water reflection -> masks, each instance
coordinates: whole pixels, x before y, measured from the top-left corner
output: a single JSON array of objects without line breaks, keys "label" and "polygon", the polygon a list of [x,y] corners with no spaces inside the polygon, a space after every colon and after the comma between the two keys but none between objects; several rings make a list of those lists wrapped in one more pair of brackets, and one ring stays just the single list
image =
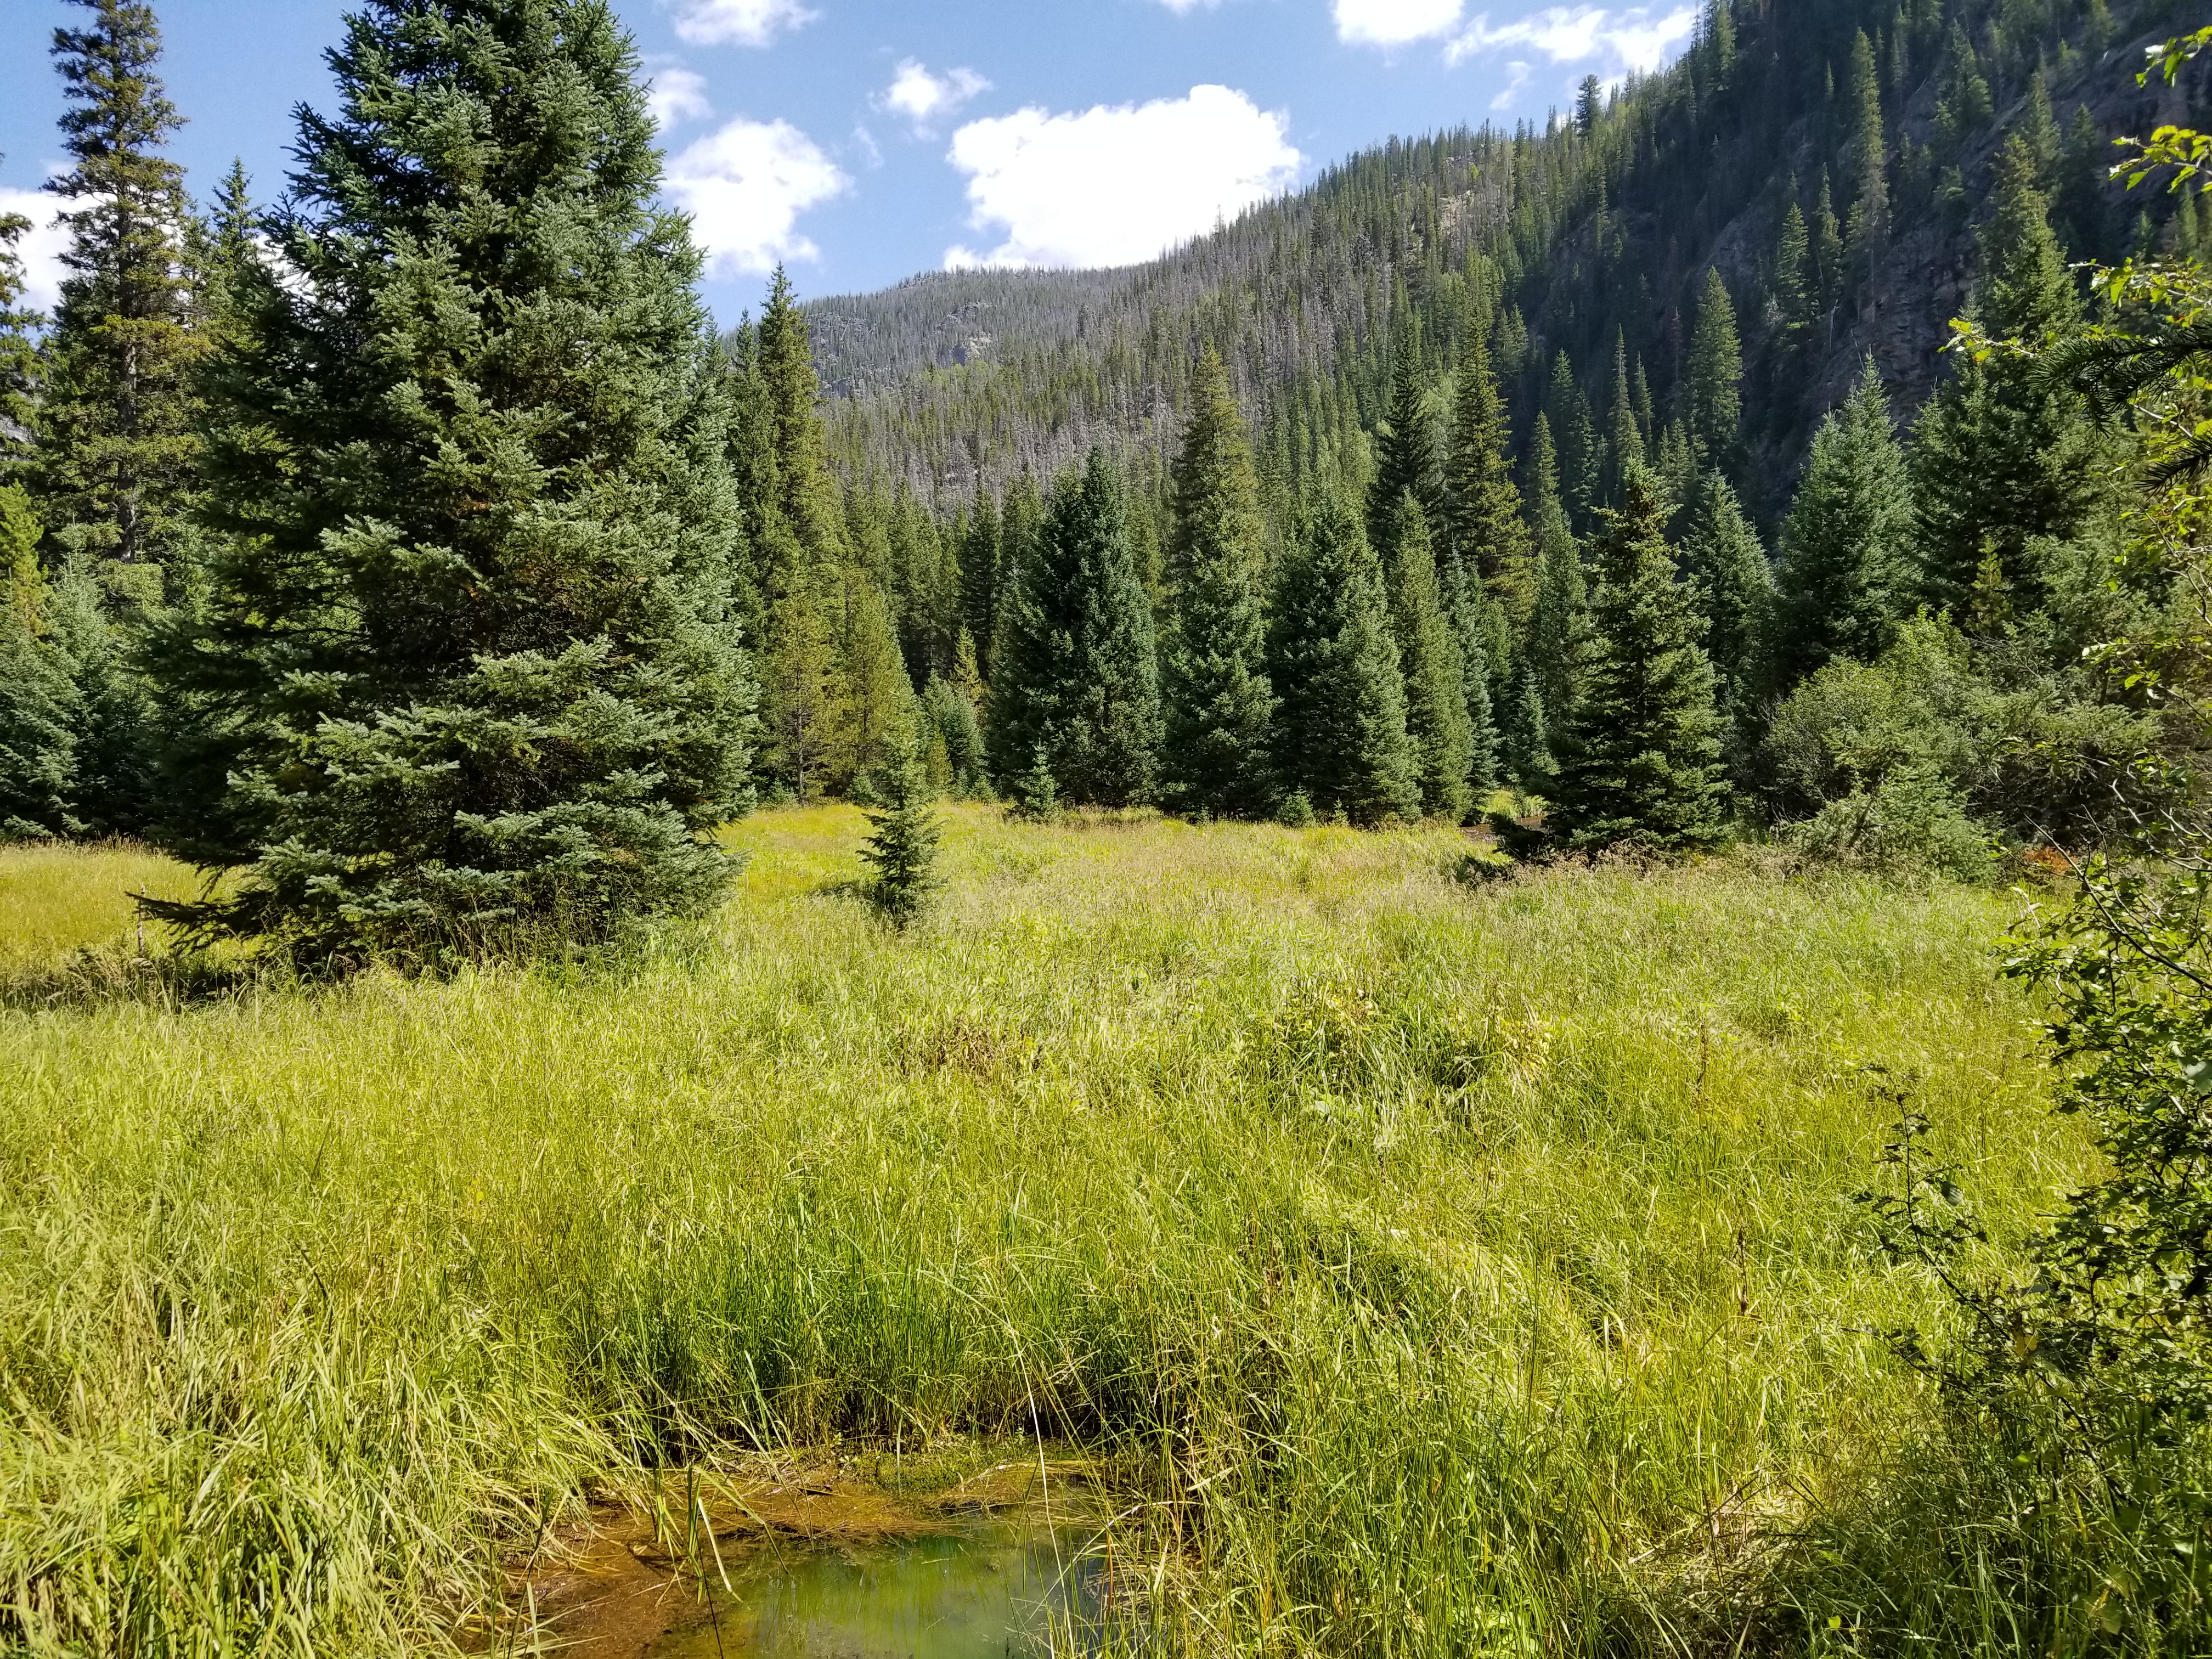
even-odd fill
[{"label": "water reflection", "polygon": [[991,1659],[1051,1651],[1085,1651],[1099,1618],[1098,1587],[1094,1571],[1078,1559],[1076,1535],[1030,1523],[987,1523],[963,1534],[863,1548],[784,1548],[730,1565],[731,1595],[717,1587],[711,1616],[652,1645],[650,1659]]}]

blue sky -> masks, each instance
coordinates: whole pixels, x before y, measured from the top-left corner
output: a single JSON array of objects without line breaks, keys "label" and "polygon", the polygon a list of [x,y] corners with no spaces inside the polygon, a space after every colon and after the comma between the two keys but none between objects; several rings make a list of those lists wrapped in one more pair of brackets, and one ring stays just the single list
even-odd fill
[{"label": "blue sky", "polygon": [[[1687,44],[1692,13],[1684,0],[1632,9],[1425,0],[617,0],[654,78],[673,199],[691,210],[713,262],[708,297],[726,322],[757,303],[767,269],[781,258],[805,295],[870,290],[947,264],[1116,264],[1143,259],[1385,137],[1482,119],[1541,121],[1583,75],[1655,67]],[[188,125],[174,149],[203,196],[236,155],[246,161],[261,200],[281,191],[295,105],[332,102],[323,52],[338,36],[343,0],[156,0],[166,37],[165,78]],[[4,0],[0,24],[0,204],[50,220],[50,203],[33,194],[60,155],[54,120],[63,106],[46,52],[54,27],[85,15],[61,0]],[[28,249],[38,283],[50,281],[52,234],[41,229]]]}]

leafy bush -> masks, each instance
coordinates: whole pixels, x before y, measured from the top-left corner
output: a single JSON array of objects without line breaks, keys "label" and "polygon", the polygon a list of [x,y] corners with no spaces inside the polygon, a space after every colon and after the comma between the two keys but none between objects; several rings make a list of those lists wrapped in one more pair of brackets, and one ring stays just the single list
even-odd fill
[{"label": "leafy bush", "polygon": [[[2126,708],[2083,700],[2054,674],[2014,671],[2014,657],[2000,647],[1978,649],[1946,620],[1923,616],[1905,624],[1894,646],[1872,665],[1840,658],[1825,665],[1777,707],[1762,746],[1778,816],[1820,817],[1839,805],[1844,823],[1856,820],[1855,797],[1870,803],[1893,774],[1907,770],[1942,782],[1964,814],[2019,838],[2075,842],[2106,836],[2121,810],[2111,781],[2156,738],[2154,721]],[[1929,812],[1927,783],[1915,781],[1892,792],[1891,811]],[[1833,841],[1833,826],[1807,839]]]},{"label": "leafy bush", "polygon": [[1970,882],[1987,881],[1996,867],[1990,836],[1966,814],[1957,795],[1937,770],[1923,761],[1896,766],[1870,788],[1859,788],[1785,832],[1787,844],[1806,859],[1896,875],[1934,872]]}]

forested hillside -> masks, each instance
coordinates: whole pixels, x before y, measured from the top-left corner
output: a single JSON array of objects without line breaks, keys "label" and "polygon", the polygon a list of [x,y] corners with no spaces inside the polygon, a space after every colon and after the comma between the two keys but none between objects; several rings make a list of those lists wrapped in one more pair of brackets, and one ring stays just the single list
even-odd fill
[{"label": "forested hillside", "polygon": [[1219,350],[1260,429],[1262,470],[1291,485],[1383,418],[1392,343],[1418,328],[1427,380],[1441,386],[1470,310],[1486,324],[1521,454],[1540,410],[1565,444],[1584,410],[1602,434],[1614,403],[1618,355],[1643,445],[1656,455],[1686,406],[1692,326],[1709,270],[1727,283],[1742,337],[1744,451],[1734,479],[1762,525],[1779,515],[1820,416],[1843,398],[1870,350],[1900,415],[1932,389],[1948,323],[1971,301],[1978,270],[1973,228],[1990,214],[1996,158],[2008,134],[2027,141],[2063,247],[2076,259],[2197,246],[2194,205],[2127,193],[2106,178],[2113,139],[2188,118],[2205,100],[2205,67],[2138,88],[2142,50],[2187,21],[2171,0],[1772,0],[1709,9],[1692,49],[1665,71],[1583,100],[1546,127],[1465,129],[1389,144],[1345,161],[1311,186],[1153,264],[1117,272],[964,272],[924,276],[876,295],[821,300],[806,308],[831,404],[834,453],[851,477],[899,479],[946,512],[1026,470],[1048,477],[1097,441],[1164,454],[1201,344]]}]

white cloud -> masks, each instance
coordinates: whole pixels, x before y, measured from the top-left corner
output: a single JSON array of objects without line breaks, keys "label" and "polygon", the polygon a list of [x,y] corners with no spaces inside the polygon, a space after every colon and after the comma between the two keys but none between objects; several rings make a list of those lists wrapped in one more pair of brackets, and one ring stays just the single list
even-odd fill
[{"label": "white cloud", "polygon": [[732,44],[756,47],[768,46],[778,33],[804,26],[818,16],[799,0],[675,0],[675,27],[679,37],[690,44],[707,46]]},{"label": "white cloud", "polygon": [[1530,65],[1524,61],[1515,60],[1508,63],[1509,78],[1507,85],[1492,99],[1490,106],[1492,110],[1502,112],[1511,108],[1521,90],[1528,83],[1532,73]]},{"label": "white cloud", "polygon": [[69,232],[53,222],[66,204],[50,193],[0,186],[0,216],[19,215],[30,220],[32,228],[19,238],[15,249],[23,265],[26,285],[22,303],[33,310],[50,311],[58,300],[60,283],[65,272],[60,259],[70,240]]},{"label": "white cloud", "polygon": [[1295,185],[1304,158],[1288,143],[1286,115],[1260,111],[1243,92],[1203,84],[1182,98],[1054,115],[1036,107],[969,124],[955,133],[949,160],[967,176],[971,224],[980,229],[1004,226],[1006,240],[988,255],[955,247],[945,256],[948,266],[975,264],[1089,267],[1140,263],[1210,229],[1218,222]]},{"label": "white cloud", "polygon": [[1220,3],[1222,0],[1160,0],[1170,9],[1181,15],[1201,8],[1210,9]]},{"label": "white cloud", "polygon": [[670,194],[693,217],[696,234],[714,273],[728,275],[766,272],[780,262],[818,258],[817,246],[794,228],[799,214],[845,191],[852,182],[807,136],[786,121],[758,122],[740,118],[695,143],[672,159],[666,173]]},{"label": "white cloud", "polygon": [[713,114],[704,76],[679,65],[666,65],[653,70],[648,88],[648,109],[656,126],[664,130]]},{"label": "white cloud", "polygon": [[1349,44],[1394,46],[1444,34],[1459,22],[1463,0],[1334,0],[1334,13],[1339,40]]},{"label": "white cloud", "polygon": [[918,130],[926,130],[936,121],[990,88],[990,82],[970,69],[955,68],[940,76],[933,75],[917,60],[908,59],[898,64],[890,85],[880,100],[883,107],[907,119]]},{"label": "white cloud", "polygon": [[1613,72],[1656,70],[1692,35],[1696,17],[1695,9],[1685,6],[1662,14],[1648,8],[1617,11],[1588,5],[1552,8],[1494,27],[1486,14],[1480,15],[1447,46],[1447,59],[1454,64],[1478,53],[1507,48],[1526,49],[1542,55],[1555,64],[1597,62]]}]

